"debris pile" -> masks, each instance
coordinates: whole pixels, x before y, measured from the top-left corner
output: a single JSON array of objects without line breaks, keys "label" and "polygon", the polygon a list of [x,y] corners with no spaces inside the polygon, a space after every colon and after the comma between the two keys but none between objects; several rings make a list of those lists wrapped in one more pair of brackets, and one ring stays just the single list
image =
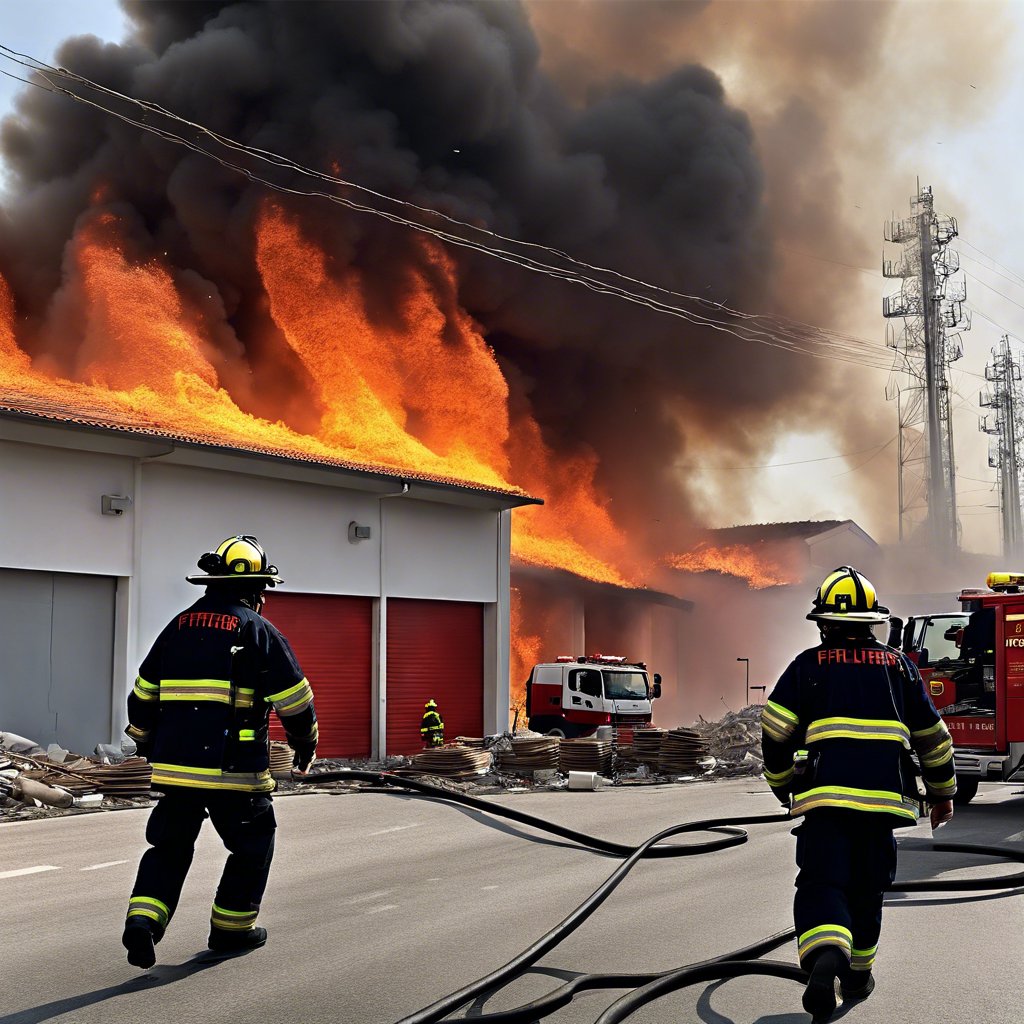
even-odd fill
[{"label": "debris pile", "polygon": [[713,761],[711,774],[718,777],[727,777],[760,774],[763,770],[763,759],[761,745],[761,705],[751,705],[737,712],[729,712],[718,722],[708,722],[701,718],[690,727],[703,738]]},{"label": "debris pile", "polygon": [[47,750],[14,734],[0,734],[0,743],[11,743],[0,747],[0,820],[44,817],[71,811],[149,804],[152,767],[143,757],[127,756],[120,750],[110,757],[94,758],[72,753],[53,743]]},{"label": "debris pile", "polygon": [[149,795],[152,771],[148,761],[141,757],[128,757],[116,764],[105,763],[95,759],[73,754],[60,763],[48,755],[33,757],[6,751],[5,757],[19,770],[19,778],[37,781],[49,787],[57,787],[74,796],[98,794],[124,798],[145,797]]},{"label": "debris pile", "polygon": [[456,743],[437,748],[428,749],[416,754],[412,759],[412,769],[417,772],[449,778],[462,779],[485,774],[491,769],[492,757],[490,750],[472,748]]},{"label": "debris pile", "polygon": [[698,732],[690,729],[677,728],[664,733],[661,738],[657,769],[661,775],[683,775],[704,774],[707,768],[708,756],[708,745]]},{"label": "debris pile", "polygon": [[593,772],[604,775],[610,773],[612,768],[612,743],[603,740],[584,738],[580,739],[560,739],[558,746],[558,770],[566,774],[571,771]]},{"label": "debris pile", "polygon": [[560,741],[558,737],[535,734],[525,736],[517,734],[511,738],[510,750],[498,752],[498,764],[502,770],[520,773],[532,773],[536,771],[557,770],[559,766],[559,757]]},{"label": "debris pile", "polygon": [[658,728],[636,729],[634,736],[632,754],[632,760],[639,765],[644,765],[651,769],[657,769],[660,759],[662,740],[666,730]]}]

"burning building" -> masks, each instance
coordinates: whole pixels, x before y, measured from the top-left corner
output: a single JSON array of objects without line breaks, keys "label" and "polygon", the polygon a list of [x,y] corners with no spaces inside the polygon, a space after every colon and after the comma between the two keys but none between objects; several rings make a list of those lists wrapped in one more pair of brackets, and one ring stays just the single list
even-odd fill
[{"label": "burning building", "polygon": [[686,652],[684,676],[663,709],[665,714],[686,723],[699,716],[715,719],[750,702],[763,700],[795,653],[818,642],[817,626],[805,620],[814,592],[827,572],[842,564],[854,565],[880,585],[883,554],[875,540],[851,520],[828,520],[745,525],[709,531],[690,551],[665,560],[674,582],[669,588],[683,591],[694,600],[694,613],[683,620],[680,641]]},{"label": "burning building", "polygon": [[[57,449],[82,446],[78,421],[195,450],[259,453],[268,466],[302,466],[302,485],[343,468],[383,482],[418,479],[417,487],[489,501],[488,516],[511,514],[509,549],[517,567],[566,573],[615,595],[614,627],[634,621],[629,592],[644,606],[653,592],[688,594],[661,583],[666,561],[699,543],[705,504],[679,460],[715,450],[731,507],[746,512],[739,476],[728,470],[769,449],[776,433],[817,419],[838,431],[853,372],[745,340],[529,270],[523,252],[543,247],[689,297],[694,309],[789,309],[773,300],[772,219],[764,208],[765,180],[755,130],[712,71],[686,61],[646,76],[619,75],[579,93],[547,68],[533,24],[545,5],[397,0],[391,3],[127,2],[131,34],[118,46],[85,36],[65,43],[56,62],[74,74],[37,72],[0,129],[7,188],[0,225],[0,399],[15,417],[43,414],[63,423]],[[171,553],[188,564],[222,532],[259,531],[291,574],[310,593],[380,600],[387,586],[386,571],[370,578],[358,567],[374,544],[348,544],[349,511],[339,511],[341,544],[301,546],[304,516],[206,516],[193,498],[174,504]],[[132,526],[131,553],[101,564],[81,557],[39,559],[44,547],[5,535],[0,563],[16,571],[79,572],[122,580],[146,573],[164,539]],[[427,557],[438,593],[413,585],[401,599],[447,599],[497,606],[489,584],[467,585],[462,561],[446,541]],[[94,515],[96,493],[134,496],[134,512],[75,529],[121,529],[150,513],[120,469],[105,479],[103,452],[75,457],[99,475],[79,500]],[[544,634],[551,589],[524,578],[510,613],[517,651]],[[426,223],[523,240],[515,258],[496,258],[399,223],[426,210]],[[182,594],[153,592],[136,627],[152,629]],[[240,472],[241,504],[222,494],[216,505],[240,513],[261,506]],[[113,667],[115,696],[128,685],[130,647]],[[371,608],[372,650],[386,647],[385,617]],[[696,5],[645,5],[649,17],[675,7],[684,26]],[[381,716],[371,713],[373,750],[387,749]],[[29,458],[20,458],[19,490],[35,479]],[[384,504],[396,517],[419,505],[403,500]],[[154,459],[142,473],[170,471],[172,459]],[[481,644],[505,643],[497,626]],[[172,118],[185,146],[164,132]],[[244,153],[246,174],[227,165]],[[48,518],[55,537],[71,530]],[[34,521],[22,508],[18,529]]]},{"label": "burning building", "polygon": [[0,680],[0,728],[86,753],[121,734],[128,683],[156,634],[176,611],[192,603],[200,593],[184,579],[201,553],[236,532],[258,535],[285,577],[285,587],[269,592],[265,614],[287,634],[315,688],[323,756],[379,756],[418,750],[420,717],[427,698],[438,700],[451,736],[500,732],[507,723],[510,509],[536,501],[523,494],[258,447],[210,443],[163,432],[119,414],[114,424],[98,409],[78,409],[74,417],[36,400],[12,409],[9,395],[0,409],[0,493],[4,495],[0,553],[0,604],[5,640]]}]

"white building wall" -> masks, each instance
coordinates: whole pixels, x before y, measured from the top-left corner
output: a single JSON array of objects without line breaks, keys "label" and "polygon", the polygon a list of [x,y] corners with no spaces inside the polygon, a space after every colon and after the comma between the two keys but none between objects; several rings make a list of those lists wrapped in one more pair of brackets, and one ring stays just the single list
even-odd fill
[{"label": "white building wall", "polygon": [[[284,588],[294,592],[469,601],[486,604],[485,726],[490,732],[504,727],[507,700],[508,577],[508,513],[387,495],[385,481],[374,491],[161,462],[160,452],[139,457],[0,439],[0,567],[106,575],[117,578],[112,736],[123,726],[124,701],[140,661],[158,633],[175,612],[197,599],[203,590],[186,582],[200,555],[236,532],[257,535],[285,579]],[[129,495],[133,503],[122,516],[101,515],[102,494]],[[349,523],[371,527],[368,540],[349,540]]]},{"label": "white building wall", "polygon": [[133,460],[122,456],[57,449],[43,446],[0,440],[0,567],[120,576],[132,573],[132,508],[119,517],[100,515],[102,494],[131,495],[133,487]]},{"label": "white building wall", "polygon": [[497,600],[497,534],[499,523],[497,512],[461,509],[437,504],[395,498],[383,500],[384,568],[385,593],[391,597],[424,598],[489,603]]}]

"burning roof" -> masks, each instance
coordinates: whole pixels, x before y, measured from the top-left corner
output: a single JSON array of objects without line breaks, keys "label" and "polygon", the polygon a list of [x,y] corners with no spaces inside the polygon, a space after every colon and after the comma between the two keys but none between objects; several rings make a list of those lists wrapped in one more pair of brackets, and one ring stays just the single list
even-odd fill
[{"label": "burning roof", "polygon": [[33,396],[4,392],[0,398],[0,418],[59,424],[75,429],[168,442],[174,447],[221,452],[308,465],[362,476],[391,479],[400,482],[419,482],[457,491],[476,492],[500,497],[502,508],[542,503],[540,499],[531,497],[518,490],[503,490],[410,470],[402,471],[389,467],[356,462],[284,448],[279,449],[243,440],[229,443],[176,430],[164,430],[144,422],[132,422],[124,417],[111,418],[109,411],[99,408],[85,408],[55,407]]}]

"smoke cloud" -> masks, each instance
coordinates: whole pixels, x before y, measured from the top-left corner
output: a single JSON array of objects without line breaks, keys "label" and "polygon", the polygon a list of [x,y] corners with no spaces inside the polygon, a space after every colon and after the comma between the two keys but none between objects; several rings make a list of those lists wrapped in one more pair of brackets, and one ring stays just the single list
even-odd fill
[{"label": "smoke cloud", "polygon": [[[705,67],[664,57],[662,73],[642,79],[624,74],[593,87],[584,102],[544,67],[532,12],[516,3],[124,3],[135,30],[122,46],[84,37],[68,41],[58,54],[59,63],[114,89],[149,100],[234,138],[511,235],[565,249],[578,257],[679,290],[749,309],[771,305],[773,259],[761,156],[749,117],[729,102],[719,78]],[[686,484],[671,471],[671,461],[688,447],[688,423],[700,435],[710,423],[718,447],[747,454],[763,447],[778,426],[809,415],[807,396],[829,392],[831,370],[812,360],[797,360],[477,256],[458,253],[461,304],[481,325],[513,389],[511,407],[530,411],[556,453],[597,452],[598,482],[613,498],[615,520],[664,549],[690,521]],[[76,224],[110,209],[128,226],[136,259],[158,253],[174,271],[176,287],[207,310],[222,361],[247,364],[254,379],[234,397],[243,407],[302,426],[304,373],[269,321],[253,259],[253,220],[262,191],[230,171],[60,96],[28,90],[0,134],[12,197],[0,229],[0,267],[11,284],[31,354],[74,376],[87,364],[87,343],[62,308],[62,268]],[[354,265],[368,272],[376,317],[393,318],[406,268],[424,262],[408,231],[310,199],[289,204],[340,271]],[[701,8],[688,4],[645,7],[645,31],[700,20]],[[588,23],[621,18],[626,8],[601,4],[588,11]]]}]

